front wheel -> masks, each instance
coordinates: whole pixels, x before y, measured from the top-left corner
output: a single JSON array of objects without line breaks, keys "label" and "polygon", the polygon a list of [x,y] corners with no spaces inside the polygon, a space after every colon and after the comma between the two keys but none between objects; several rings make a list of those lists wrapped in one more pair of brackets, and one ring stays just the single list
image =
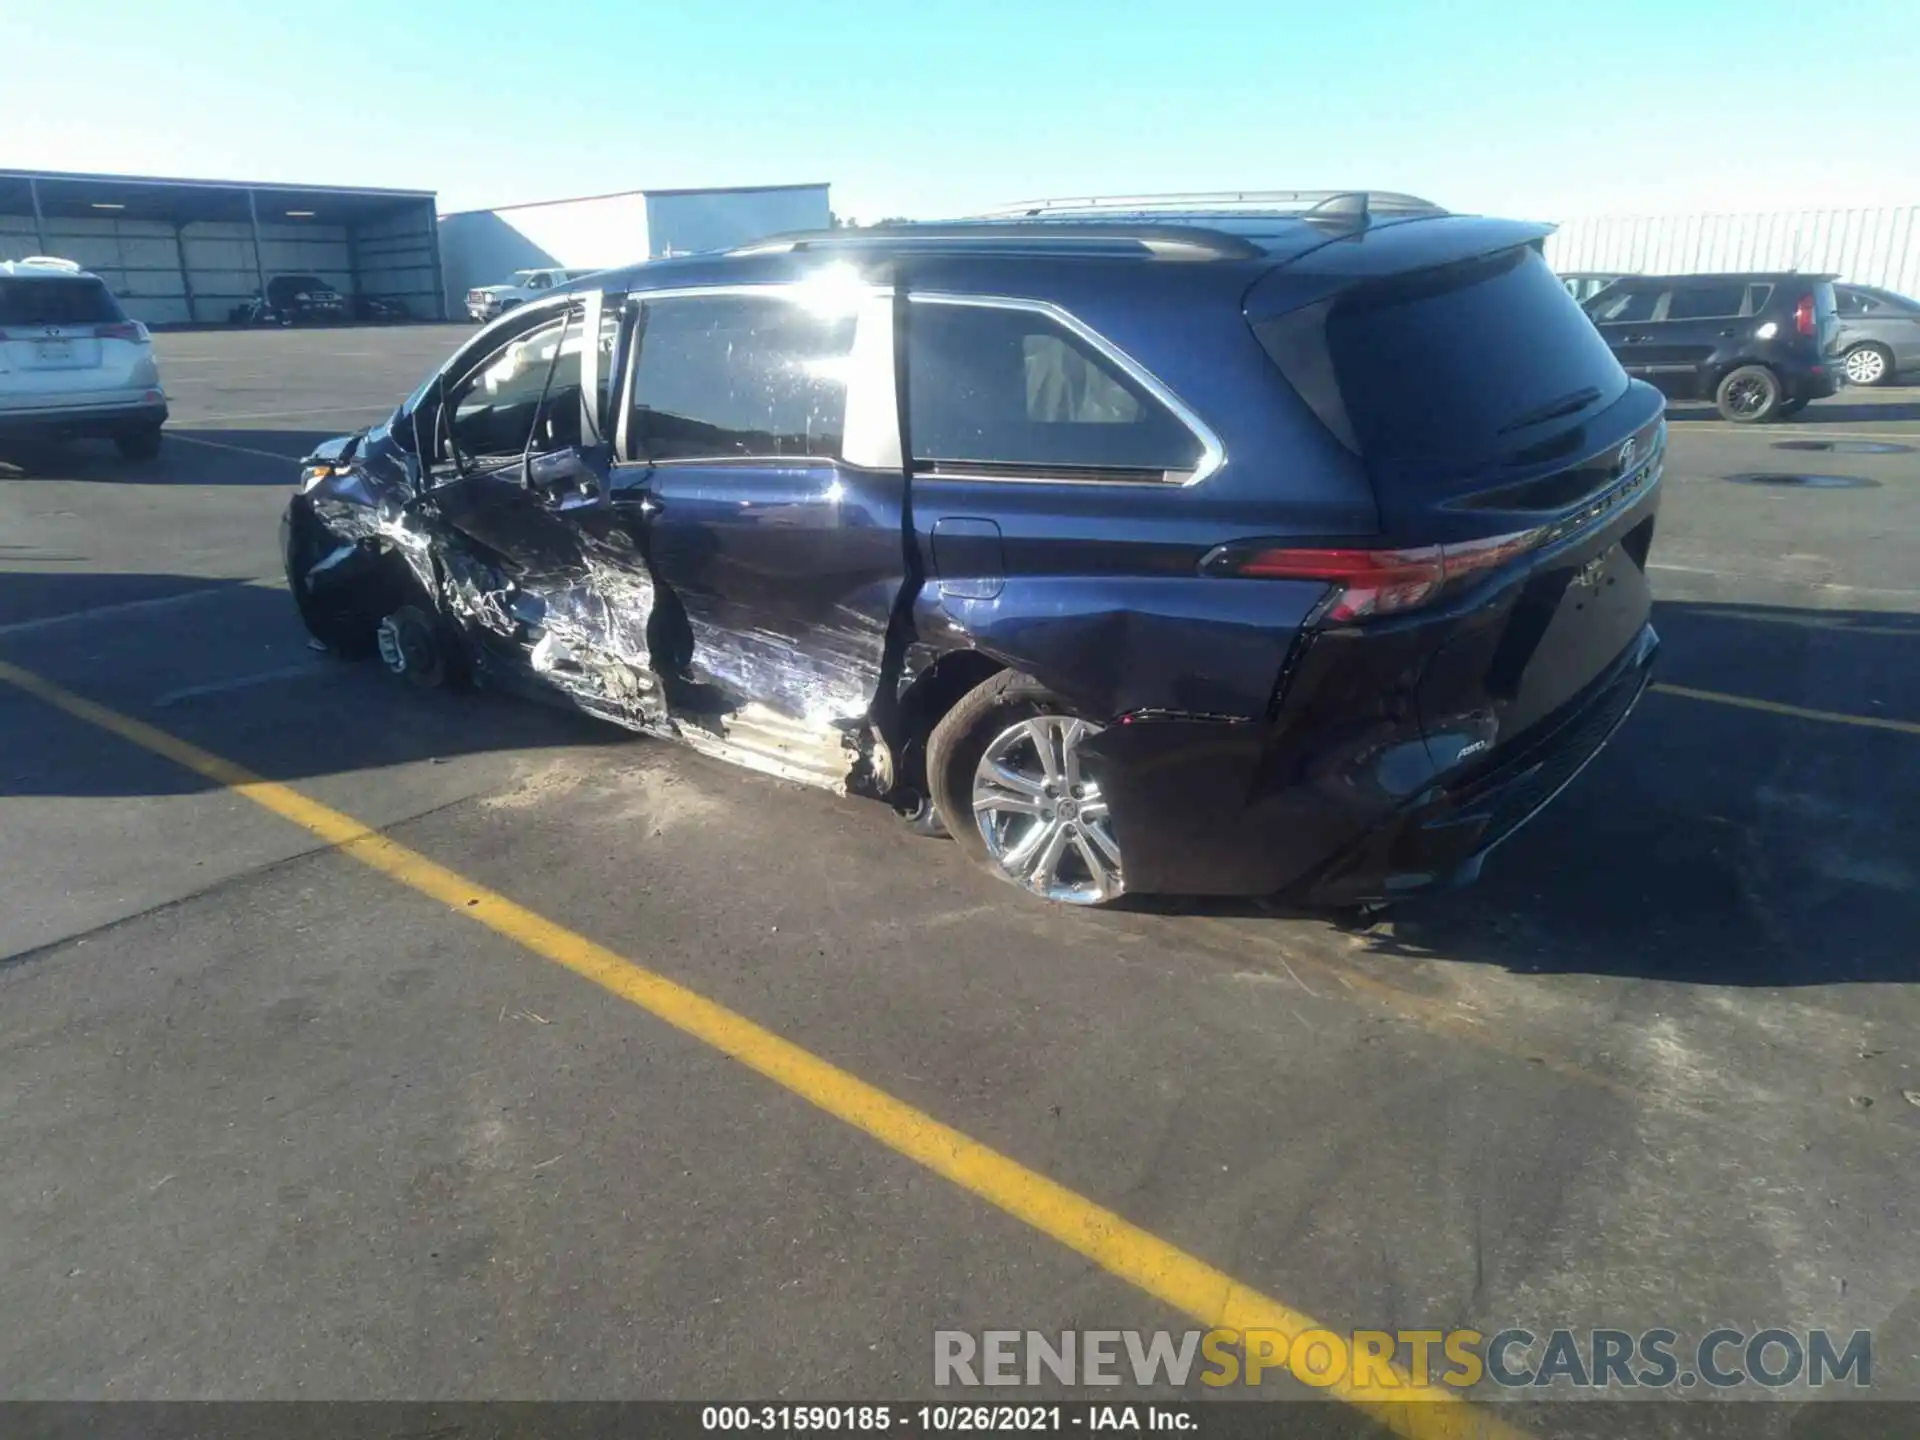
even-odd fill
[{"label": "front wheel", "polygon": [[1744,365],[1732,370],[1720,382],[1716,390],[1716,405],[1722,417],[1734,423],[1758,423],[1774,418],[1783,396],[1779,378],[1763,365]]},{"label": "front wheel", "polygon": [[927,767],[934,806],[949,833],[972,858],[1003,880],[1059,903],[1100,905],[1125,893],[1124,870],[1097,764],[1085,747],[1102,727],[1070,713],[1063,702],[1030,677],[1003,671],[970,692],[943,717],[929,737]]}]

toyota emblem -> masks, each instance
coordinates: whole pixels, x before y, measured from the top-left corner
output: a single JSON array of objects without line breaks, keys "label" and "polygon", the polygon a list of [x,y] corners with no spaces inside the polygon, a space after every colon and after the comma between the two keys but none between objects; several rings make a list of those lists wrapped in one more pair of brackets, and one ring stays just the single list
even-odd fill
[{"label": "toyota emblem", "polygon": [[1629,472],[1633,467],[1637,454],[1637,445],[1635,440],[1629,438],[1621,447],[1618,453],[1618,472],[1623,475]]}]

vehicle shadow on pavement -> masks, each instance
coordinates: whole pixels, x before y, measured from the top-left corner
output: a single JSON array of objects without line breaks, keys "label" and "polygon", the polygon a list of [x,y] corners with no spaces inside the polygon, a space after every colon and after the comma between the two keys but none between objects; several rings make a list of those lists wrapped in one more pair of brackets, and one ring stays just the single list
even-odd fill
[{"label": "vehicle shadow on pavement", "polygon": [[[375,661],[348,662],[313,650],[284,588],[177,576],[0,574],[0,658],[42,679],[180,737],[269,779],[288,782],[487,752],[643,743],[639,737],[576,712],[490,691],[415,689],[389,676]],[[107,798],[192,793],[214,787],[190,771],[140,753],[136,748],[0,679],[0,796]]]},{"label": "vehicle shadow on pavement", "polygon": [[0,449],[0,479],[49,479],[89,483],[154,485],[293,486],[299,460],[340,429],[267,430],[222,428],[206,430],[176,423],[166,428],[160,453],[152,459],[132,460],[121,457],[110,442],[98,440],[58,441],[16,440]]},{"label": "vehicle shadow on pavement", "polygon": [[[1368,936],[1373,952],[1499,964],[1515,972],[1615,975],[1737,987],[1920,981],[1920,734],[1824,722],[1655,691],[1648,696],[1609,746],[1560,798],[1490,857],[1477,886],[1396,908],[1390,933]],[[1920,723],[1920,616],[1884,612],[1662,603],[1654,617],[1666,643],[1657,678],[1669,684],[1851,715]]]}]

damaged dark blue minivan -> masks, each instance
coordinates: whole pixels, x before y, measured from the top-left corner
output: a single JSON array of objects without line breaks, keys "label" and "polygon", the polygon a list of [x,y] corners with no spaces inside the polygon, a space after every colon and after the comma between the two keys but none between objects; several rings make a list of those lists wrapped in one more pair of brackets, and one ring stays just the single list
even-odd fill
[{"label": "damaged dark blue minivan", "polygon": [[1472,877],[1487,852],[1555,795],[1620,725],[1647,683],[1655,648],[1646,570],[1666,445],[1660,395],[1627,376],[1541,256],[1546,226],[1448,214],[1421,200],[1375,192],[1040,204],[985,220],[827,232],[602,273],[494,321],[374,430],[325,444],[307,460],[283,536],[291,589],[310,632],[340,653],[375,655],[408,680],[510,686],[785,777],[874,797],[1038,896],[1084,904],[1142,892],[1275,894],[1323,904],[1373,903]]}]

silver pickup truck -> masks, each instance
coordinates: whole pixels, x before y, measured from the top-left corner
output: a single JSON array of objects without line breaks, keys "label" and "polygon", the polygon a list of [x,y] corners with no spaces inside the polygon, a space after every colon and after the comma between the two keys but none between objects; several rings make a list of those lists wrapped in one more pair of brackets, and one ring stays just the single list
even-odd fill
[{"label": "silver pickup truck", "polygon": [[587,269],[537,268],[516,271],[508,283],[471,288],[465,296],[469,317],[482,323],[554,288],[595,272]]}]

